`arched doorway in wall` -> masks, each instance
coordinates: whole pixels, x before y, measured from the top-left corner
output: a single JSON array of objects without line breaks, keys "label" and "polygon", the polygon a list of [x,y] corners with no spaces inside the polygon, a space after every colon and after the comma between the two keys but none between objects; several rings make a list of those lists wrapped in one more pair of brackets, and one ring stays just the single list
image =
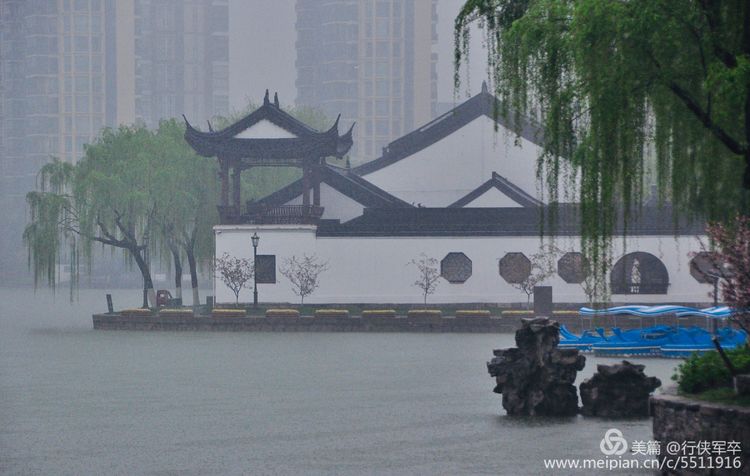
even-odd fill
[{"label": "arched doorway in wall", "polygon": [[650,253],[642,252],[633,252],[625,255],[616,262],[610,274],[610,281],[612,294],[667,294],[669,283],[669,275],[666,267],[660,259]]}]

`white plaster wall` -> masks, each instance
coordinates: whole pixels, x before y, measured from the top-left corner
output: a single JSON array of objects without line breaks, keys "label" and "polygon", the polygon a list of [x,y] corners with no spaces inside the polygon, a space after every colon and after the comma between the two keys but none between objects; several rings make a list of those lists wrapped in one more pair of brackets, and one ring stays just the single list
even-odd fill
[{"label": "white plaster wall", "polygon": [[[512,237],[362,237],[353,238],[316,237],[314,226],[245,225],[216,227],[217,256],[224,252],[241,257],[252,257],[251,234],[256,231],[261,238],[259,254],[276,254],[277,266],[277,283],[259,285],[259,300],[267,302],[298,302],[287,281],[278,271],[284,259],[293,255],[314,254],[324,261],[328,261],[330,269],[320,276],[320,288],[306,300],[312,303],[358,302],[381,303],[419,303],[422,299],[419,288],[412,286],[417,277],[416,267],[407,264],[422,253],[440,260],[449,252],[463,252],[473,261],[473,274],[464,284],[452,284],[442,279],[435,294],[429,297],[428,302],[475,302],[502,303],[525,302],[527,296],[504,281],[498,274],[498,260],[508,252],[522,252],[529,257],[538,251],[540,242],[538,236]],[[697,283],[689,274],[689,252],[701,249],[696,237],[635,237],[627,242],[627,251],[645,251],[659,257],[668,268],[671,284],[667,295],[616,295],[611,298],[617,302],[648,303],[693,302],[707,302],[710,286]],[[579,285],[566,283],[557,276],[542,284],[553,286],[553,299],[557,302],[585,302],[585,295]],[[216,294],[218,302],[233,302],[233,294],[217,279]],[[558,239],[557,246],[565,250],[579,250],[579,238]],[[615,260],[623,254],[622,240],[616,239],[614,244]],[[252,289],[242,291],[241,301],[252,302]]]},{"label": "white plaster wall", "polygon": [[[221,225],[214,228],[216,247],[216,256],[222,256],[225,252],[234,257],[253,259],[253,249],[250,237],[256,231],[260,239],[258,249],[258,254],[265,254],[276,255],[277,275],[277,284],[273,285],[265,284],[259,284],[259,300],[268,301],[273,297],[280,301],[294,301],[284,279],[279,272],[282,257],[296,254],[300,256],[304,253],[312,254],[316,252],[315,239],[315,226],[309,225]],[[217,275],[214,284],[214,288],[216,303],[234,302],[234,293],[223,284]],[[253,296],[252,283],[248,283],[248,288],[242,290],[239,297],[241,302],[253,302]]]},{"label": "white plaster wall", "polygon": [[544,194],[537,191],[536,164],[540,151],[538,146],[523,138],[516,139],[515,134],[502,128],[497,133],[494,129],[494,121],[486,116],[481,116],[452,134],[411,156],[364,176],[371,182],[407,202],[432,207],[447,206],[473,190],[491,177],[493,171],[508,179],[532,196],[544,201]]},{"label": "white plaster wall", "polygon": [[464,206],[464,208],[505,207],[522,207],[519,203],[513,200],[495,187],[489,189],[484,193]]},{"label": "white plaster wall", "polygon": [[235,136],[237,138],[293,138],[297,136],[290,132],[265,119],[263,119]]},{"label": "white plaster wall", "polygon": [[[322,219],[339,219],[342,223],[362,215],[364,209],[363,205],[329,186],[328,184],[322,183],[320,189],[321,197],[321,204],[324,208]],[[292,200],[286,203],[286,205],[302,205],[302,194]]]}]

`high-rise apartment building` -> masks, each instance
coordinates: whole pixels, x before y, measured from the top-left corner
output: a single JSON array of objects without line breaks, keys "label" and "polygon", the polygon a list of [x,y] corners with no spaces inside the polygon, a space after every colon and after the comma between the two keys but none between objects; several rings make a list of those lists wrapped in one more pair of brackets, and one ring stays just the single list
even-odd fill
[{"label": "high-rise apartment building", "polygon": [[434,117],[437,96],[436,55],[432,49],[437,40],[437,25],[436,0],[296,0],[297,22],[297,104],[319,107],[331,117],[341,112],[344,123],[357,121],[352,156],[359,161],[369,160],[380,155],[381,151],[389,142]]},{"label": "high-rise apartment building", "polygon": [[83,155],[84,144],[91,142],[103,127],[139,121],[153,127],[162,118],[179,117],[183,112],[191,117],[206,119],[228,111],[228,0],[0,0],[0,205],[5,212],[4,225],[0,231],[0,270],[20,275],[26,265],[20,236],[26,220],[25,194],[34,188],[36,175],[40,167],[54,156],[72,163]]},{"label": "high-rise apartment building", "polygon": [[156,125],[160,119],[185,115],[190,118],[207,119],[219,114],[226,114],[228,110],[229,73],[228,68],[228,0],[135,0],[134,16],[135,60],[135,117],[149,125]]}]

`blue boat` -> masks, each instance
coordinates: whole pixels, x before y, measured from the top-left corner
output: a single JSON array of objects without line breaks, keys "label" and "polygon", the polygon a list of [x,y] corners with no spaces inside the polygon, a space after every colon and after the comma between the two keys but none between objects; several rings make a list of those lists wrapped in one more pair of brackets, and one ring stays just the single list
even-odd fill
[{"label": "blue boat", "polygon": [[593,344],[601,342],[604,340],[601,336],[589,330],[586,330],[579,336],[569,331],[565,325],[560,325],[560,341],[558,345],[559,348],[573,348],[583,352],[588,352],[592,350],[591,348]]},{"label": "blue boat", "polygon": [[594,346],[599,344],[620,342],[625,341],[634,341],[640,338],[642,334],[664,333],[670,330],[670,326],[654,326],[643,329],[635,329],[623,331],[616,327],[612,329],[613,335],[608,337],[603,328],[598,328],[594,331],[586,330],[579,336],[571,332],[563,325],[560,326],[560,342],[558,346],[561,348],[575,348],[586,353],[592,351]]},{"label": "blue boat", "polygon": [[579,313],[583,316],[609,316],[626,315],[642,317],[655,317],[673,314],[680,315],[682,314],[689,315],[694,312],[699,312],[699,310],[690,307],[674,305],[660,305],[656,306],[636,305],[628,305],[624,306],[619,306],[601,309],[596,309],[585,307],[579,308]]},{"label": "blue boat", "polygon": [[731,317],[733,312],[731,308],[727,306],[716,306],[698,310],[698,309],[683,310],[676,313],[678,317],[697,316],[709,318],[714,318],[723,319]]},{"label": "blue boat", "polygon": [[626,333],[621,332],[618,328],[613,328],[613,334],[607,341],[592,345],[592,349],[595,355],[600,356],[660,356],[662,345],[673,343],[678,343],[685,329],[677,329],[666,326],[657,326],[654,328],[648,328],[641,330],[630,331]]},{"label": "blue boat", "polygon": [[[593,351],[596,356],[659,356],[677,358],[685,358],[696,352],[703,353],[715,350],[712,333],[698,326],[685,328],[656,325],[647,328],[624,331],[616,327],[612,327],[612,335],[608,336],[602,328],[598,328],[594,331],[585,331],[579,336],[569,331],[565,326],[561,326],[559,346],[563,348],[575,348],[585,352]],[[606,315],[616,316],[625,315],[644,317],[655,317],[669,315],[675,315],[679,317],[692,316],[700,316],[709,319],[725,320],[732,315],[733,310],[725,306],[719,306],[702,309],[673,305],[646,306],[642,305],[628,305],[602,309],[580,308],[581,316]],[[745,344],[748,335],[743,331],[724,326],[716,331],[716,336],[723,349],[732,349]]]},{"label": "blue boat", "polygon": [[[691,342],[676,343],[663,345],[661,349],[661,356],[671,358],[686,358],[695,353],[702,354],[716,350],[711,333],[701,328],[696,328],[697,330],[690,334]],[[727,327],[725,327],[717,330],[717,336],[720,346],[725,350],[729,350],[734,349],[745,344],[747,339],[747,335],[744,330],[737,330]]]}]

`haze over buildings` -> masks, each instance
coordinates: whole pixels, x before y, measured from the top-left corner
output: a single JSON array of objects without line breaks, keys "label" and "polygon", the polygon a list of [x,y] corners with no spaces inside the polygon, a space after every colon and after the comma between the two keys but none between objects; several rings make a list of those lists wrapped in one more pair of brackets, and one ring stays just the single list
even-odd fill
[{"label": "haze over buildings", "polygon": [[419,124],[429,121],[435,114],[437,95],[437,54],[431,50],[437,39],[437,1],[337,0],[296,0],[297,23],[296,60],[297,105],[319,106],[331,118],[341,112],[344,126],[356,121],[360,125],[355,130],[355,146],[351,155],[360,161],[376,158],[388,143]]},{"label": "haze over buildings", "polygon": [[[448,110],[479,89],[486,74],[486,52],[483,48],[481,34],[472,35],[471,60],[458,99],[453,92],[453,21],[464,0],[413,0],[401,1],[379,0],[299,0],[230,0],[230,109],[241,110],[250,102],[257,104],[266,88],[279,92],[282,107],[294,103],[321,106],[332,121],[342,112],[342,125],[348,127],[347,121],[357,120],[355,142],[351,157],[367,149],[367,139],[372,143],[370,159],[380,155],[382,147],[390,141],[428,122],[435,114]],[[382,58],[376,58],[377,42],[389,41],[405,46],[416,41],[416,49],[396,60],[392,50]],[[383,96],[375,95],[378,78],[385,89],[384,79],[391,81],[388,99],[392,100],[387,115],[377,114],[377,107],[384,111]],[[417,100],[417,114],[408,114],[403,106]],[[367,56],[368,42],[375,49],[372,57]],[[367,96],[369,82],[373,82],[373,95]],[[371,123],[372,132],[367,134],[367,122]],[[381,127],[382,134],[377,133],[377,120]],[[408,68],[419,73],[415,78]],[[400,37],[393,25],[399,26]],[[413,31],[414,24],[422,33]],[[313,26],[317,29],[306,33]]]},{"label": "haze over buildings", "polygon": [[33,188],[38,169],[53,156],[72,163],[82,156],[84,144],[91,142],[103,127],[141,122],[154,127],[162,118],[179,117],[183,112],[201,121],[228,111],[228,4],[225,0],[3,0],[0,4],[0,204],[7,213],[4,230],[0,235],[0,265],[6,272],[23,270],[24,262],[20,234],[26,221],[25,194]]},{"label": "haze over buildings", "polygon": [[[97,136],[102,127],[141,122],[154,127],[160,119],[187,115],[199,127],[213,116],[245,108],[250,100],[258,104],[266,87],[279,93],[283,107],[298,103],[321,107],[332,120],[342,112],[343,124],[357,120],[353,160],[374,159],[390,141],[429,121],[437,113],[455,104],[452,77],[453,19],[464,0],[103,0],[0,0],[0,203],[7,217],[0,233],[0,268],[5,274],[28,279],[21,233],[28,218],[24,195],[33,188],[38,169],[52,157],[73,162],[83,154],[83,146]],[[476,93],[484,73],[481,43],[476,37],[469,86]]]}]

